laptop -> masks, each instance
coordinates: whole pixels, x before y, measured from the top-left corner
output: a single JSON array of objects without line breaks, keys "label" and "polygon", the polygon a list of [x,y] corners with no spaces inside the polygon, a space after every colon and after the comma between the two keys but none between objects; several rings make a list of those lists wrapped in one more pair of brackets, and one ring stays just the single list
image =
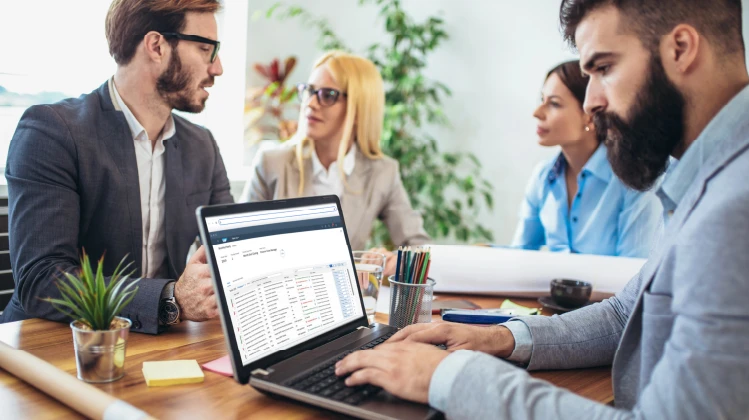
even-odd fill
[{"label": "laptop", "polygon": [[363,419],[424,419],[441,418],[443,414],[425,405],[402,400],[373,385],[347,387],[334,373],[335,363],[354,351],[374,348],[398,331],[389,325],[368,323],[339,199],[333,195],[284,200],[199,207],[196,212],[202,241],[206,249],[235,380],[272,396],[278,396]]}]

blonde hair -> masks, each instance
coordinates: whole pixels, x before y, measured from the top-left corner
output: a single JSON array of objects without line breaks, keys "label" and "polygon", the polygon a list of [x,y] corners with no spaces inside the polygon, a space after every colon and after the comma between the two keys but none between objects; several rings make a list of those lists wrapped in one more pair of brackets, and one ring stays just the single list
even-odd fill
[{"label": "blonde hair", "polygon": [[[353,132],[357,144],[362,154],[370,159],[378,159],[383,157],[380,144],[384,115],[384,101],[385,97],[383,83],[380,73],[371,61],[365,58],[340,51],[333,51],[325,54],[315,63],[313,69],[326,65],[332,77],[347,96],[346,116],[344,122],[343,134],[338,152],[337,165],[345,186],[347,187],[345,173],[343,169],[343,161],[348,149],[348,140]],[[300,113],[299,124],[299,129],[292,139],[296,141],[296,158],[300,173],[298,195],[302,196],[304,188],[304,159],[309,158],[310,154],[304,155],[305,144],[309,143],[314,150],[313,139],[307,137],[304,113]]]}]

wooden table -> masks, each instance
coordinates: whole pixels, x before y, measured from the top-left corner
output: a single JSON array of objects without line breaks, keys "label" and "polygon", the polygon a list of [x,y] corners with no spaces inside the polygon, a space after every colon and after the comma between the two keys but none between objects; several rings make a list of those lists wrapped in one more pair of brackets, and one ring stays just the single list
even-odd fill
[{"label": "wooden table", "polygon": [[[183,323],[158,336],[131,334],[128,341],[125,378],[113,383],[95,386],[159,418],[180,420],[203,418],[213,419],[248,418],[319,419],[335,417],[332,413],[286,401],[273,399],[262,395],[249,386],[241,386],[231,378],[206,371],[205,383],[200,384],[147,388],[141,371],[143,362],[152,360],[195,359],[201,364],[226,355],[225,343],[219,320],[204,323]],[[36,319],[0,325],[0,340],[16,348],[25,350],[72,374],[76,374],[71,331],[68,325]],[[20,418],[51,419],[80,418],[79,414],[0,369],[0,416],[4,419]],[[609,367],[566,371],[532,372],[534,377],[543,379],[590,399],[605,403],[613,401]],[[497,307],[503,299],[495,297],[441,295],[439,299],[467,298],[483,307]],[[516,302],[528,306],[536,306],[536,301],[527,299],[512,299]],[[377,322],[385,322],[387,315],[377,314]]]}]

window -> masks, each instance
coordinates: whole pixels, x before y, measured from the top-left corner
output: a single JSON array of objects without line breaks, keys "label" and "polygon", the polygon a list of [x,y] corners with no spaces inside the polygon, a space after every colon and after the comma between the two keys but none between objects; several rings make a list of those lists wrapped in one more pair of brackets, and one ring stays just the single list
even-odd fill
[{"label": "window", "polygon": [[[67,97],[75,97],[94,90],[115,73],[116,65],[110,56],[104,32],[105,17],[111,2],[100,0],[77,0],[73,2],[50,0],[26,0],[3,3],[0,21],[0,65],[0,167],[4,168],[9,144],[17,124],[25,109],[33,104],[52,103]],[[242,166],[242,148],[247,16],[247,2],[243,0],[225,0],[223,10],[218,16],[220,38],[222,42],[220,55],[225,74],[217,79],[206,108],[201,114],[179,114],[210,129],[219,144],[231,179],[242,179],[245,175]],[[0,177],[0,182],[4,183],[4,177]]]}]

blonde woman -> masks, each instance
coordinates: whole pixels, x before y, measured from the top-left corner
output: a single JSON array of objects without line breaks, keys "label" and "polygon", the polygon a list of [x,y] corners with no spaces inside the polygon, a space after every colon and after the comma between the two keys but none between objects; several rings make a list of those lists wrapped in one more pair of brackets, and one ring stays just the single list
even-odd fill
[{"label": "blonde woman", "polygon": [[429,241],[421,215],[412,209],[401,180],[397,161],[384,155],[380,147],[384,110],[384,90],[381,76],[372,62],[362,57],[336,51],[327,53],[316,62],[307,83],[298,85],[301,106],[299,129],[294,137],[279,148],[263,152],[256,159],[253,173],[242,196],[242,201],[259,201],[297,197],[334,194],[340,197],[352,249],[363,249],[370,237],[375,219],[380,219],[388,228],[392,241],[396,246],[422,244]]}]

